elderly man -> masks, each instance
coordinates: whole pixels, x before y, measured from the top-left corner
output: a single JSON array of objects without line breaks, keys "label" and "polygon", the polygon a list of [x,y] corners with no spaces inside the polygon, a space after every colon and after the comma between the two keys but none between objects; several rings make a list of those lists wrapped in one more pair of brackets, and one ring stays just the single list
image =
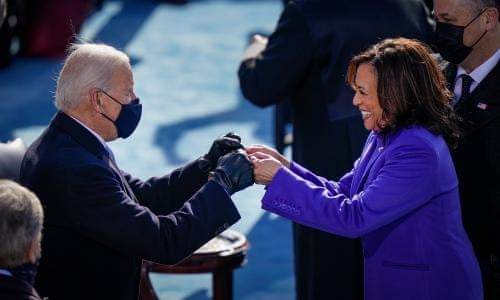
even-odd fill
[{"label": "elderly man", "polygon": [[41,232],[43,220],[43,211],[40,202],[36,196],[25,188],[14,182],[9,180],[0,180],[0,299],[19,300],[35,300],[40,298],[33,287],[33,283],[36,270],[36,264],[40,256],[40,248]]},{"label": "elderly man", "polygon": [[474,246],[476,254],[481,265],[486,299],[500,299],[500,192],[498,185],[500,178],[500,32],[499,14],[500,0],[434,0],[434,14],[437,21],[435,43],[442,57],[446,60],[443,65],[449,85],[455,96],[453,104],[459,117],[463,136],[457,149],[452,153],[459,181],[459,187],[464,225]]},{"label": "elderly man", "polygon": [[106,45],[84,44],[74,46],[58,77],[55,103],[59,110],[46,130],[28,149],[21,166],[21,182],[34,191],[39,197],[46,210],[43,256],[36,281],[36,287],[40,294],[53,300],[64,299],[137,299],[141,260],[145,259],[165,264],[175,264],[241,218],[229,195],[254,183],[251,164],[241,149],[240,138],[232,133],[216,140],[206,155],[162,177],[155,177],[143,182],[120,170],[106,142],[120,137],[125,139],[135,130],[141,115],[141,104],[134,93],[132,72],[128,57],[124,53]]}]

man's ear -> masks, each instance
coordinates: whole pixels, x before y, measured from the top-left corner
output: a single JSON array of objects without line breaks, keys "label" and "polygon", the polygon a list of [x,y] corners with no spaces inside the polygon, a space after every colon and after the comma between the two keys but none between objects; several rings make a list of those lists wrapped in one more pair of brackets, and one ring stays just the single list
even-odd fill
[{"label": "man's ear", "polygon": [[33,241],[28,244],[26,250],[25,255],[26,261],[33,263],[35,263],[38,259],[40,256],[40,243],[38,239],[34,239]]},{"label": "man's ear", "polygon": [[487,20],[487,25],[486,23],[487,28],[485,29],[490,30],[491,30],[495,28],[500,20],[499,12],[497,8],[495,8],[491,7],[486,10]]},{"label": "man's ear", "polygon": [[101,93],[100,89],[96,88],[90,88],[88,92],[88,96],[90,104],[94,109],[100,112],[102,104]]}]

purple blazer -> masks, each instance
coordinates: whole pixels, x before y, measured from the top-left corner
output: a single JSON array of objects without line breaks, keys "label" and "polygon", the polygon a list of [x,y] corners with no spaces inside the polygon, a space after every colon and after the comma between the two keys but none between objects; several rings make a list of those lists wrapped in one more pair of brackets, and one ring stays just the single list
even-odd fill
[{"label": "purple blazer", "polygon": [[456,173],[446,144],[441,136],[434,135],[423,127],[414,126],[388,135],[382,135],[372,132],[367,139],[362,155],[355,163],[353,170],[336,182],[317,176],[294,162],[289,169],[281,168],[268,186],[262,202],[262,208],[299,223],[335,234],[354,238],[361,237],[365,261],[365,299],[402,299],[441,300],[445,299],[464,300],[479,300],[483,298],[480,270],[470,242],[462,226]]}]

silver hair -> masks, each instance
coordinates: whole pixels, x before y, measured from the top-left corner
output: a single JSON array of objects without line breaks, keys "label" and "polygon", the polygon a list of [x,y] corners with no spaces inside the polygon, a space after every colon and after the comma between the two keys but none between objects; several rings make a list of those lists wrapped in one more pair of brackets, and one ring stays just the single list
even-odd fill
[{"label": "silver hair", "polygon": [[91,88],[98,88],[106,90],[117,66],[130,63],[127,55],[123,52],[111,46],[102,44],[84,43],[70,44],[69,53],[57,79],[57,85],[55,99],[55,104],[58,109],[64,111],[74,108],[78,106],[82,97],[87,94]]},{"label": "silver hair", "polygon": [[18,266],[26,262],[26,252],[28,248],[34,241],[40,243],[43,223],[43,212],[41,204],[39,200],[34,193],[14,182],[9,180],[0,180],[0,267],[8,268]]}]

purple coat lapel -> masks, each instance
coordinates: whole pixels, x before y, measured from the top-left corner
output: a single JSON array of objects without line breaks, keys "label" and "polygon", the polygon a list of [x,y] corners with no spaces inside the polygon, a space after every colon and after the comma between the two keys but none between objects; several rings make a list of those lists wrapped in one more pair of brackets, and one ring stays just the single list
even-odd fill
[{"label": "purple coat lapel", "polygon": [[[372,132],[369,136],[364,150],[360,158],[359,163],[356,167],[352,183],[351,190],[351,196],[359,193],[363,189],[370,170],[374,163],[380,155],[381,151],[379,151],[382,143],[382,137]],[[357,173],[356,169],[363,170],[358,172]]]}]

